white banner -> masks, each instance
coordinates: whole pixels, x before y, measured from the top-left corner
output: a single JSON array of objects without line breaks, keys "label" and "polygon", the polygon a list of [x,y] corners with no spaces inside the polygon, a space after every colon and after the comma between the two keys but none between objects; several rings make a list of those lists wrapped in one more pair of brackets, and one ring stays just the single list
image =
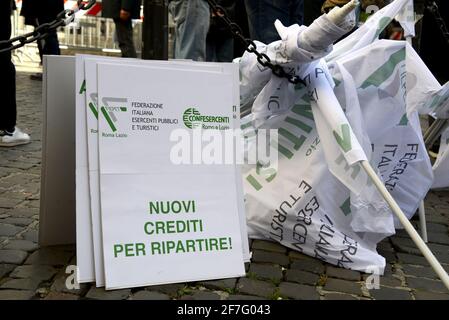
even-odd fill
[{"label": "white banner", "polygon": [[[235,168],[229,165],[175,165],[170,163],[170,135],[176,128],[186,128],[183,116],[192,106],[202,114],[219,116],[228,119],[227,126],[220,126],[220,130],[230,130],[233,126],[232,92],[234,79],[233,75],[181,70],[170,68],[152,68],[140,66],[125,66],[99,63],[98,68],[98,88],[99,102],[111,101],[100,109],[104,117],[99,117],[99,148],[101,181],[100,186],[106,285],[108,289],[241,276],[244,274],[242,242],[240,228]],[[202,89],[207,86],[207,93]]]}]

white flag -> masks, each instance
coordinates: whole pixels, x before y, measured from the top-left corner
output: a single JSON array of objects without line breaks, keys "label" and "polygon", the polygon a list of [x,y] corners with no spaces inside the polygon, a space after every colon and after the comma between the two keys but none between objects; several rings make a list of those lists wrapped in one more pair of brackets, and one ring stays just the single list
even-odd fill
[{"label": "white flag", "polygon": [[409,0],[407,4],[405,4],[403,8],[395,18],[401,25],[404,30],[404,35],[406,38],[409,37],[414,37],[415,35],[415,19],[414,4],[413,0]]}]

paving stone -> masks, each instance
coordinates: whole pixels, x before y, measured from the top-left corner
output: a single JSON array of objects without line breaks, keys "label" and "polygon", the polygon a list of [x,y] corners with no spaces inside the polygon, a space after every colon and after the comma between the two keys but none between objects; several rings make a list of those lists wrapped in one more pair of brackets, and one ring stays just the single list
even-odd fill
[{"label": "paving stone", "polygon": [[443,224],[433,223],[426,223],[427,230],[429,234],[432,233],[448,233],[448,226]]},{"label": "paving stone", "polygon": [[10,224],[8,224],[0,223],[0,236],[4,236],[11,237],[23,230],[23,228]]},{"label": "paving stone", "polygon": [[445,254],[449,252],[449,246],[445,245],[438,244],[432,243],[428,243],[428,247],[432,250],[431,251],[437,254],[440,253]]},{"label": "paving stone", "polygon": [[142,290],[132,295],[131,300],[168,300],[171,298],[167,295],[159,292],[152,291]]},{"label": "paving stone", "polygon": [[5,249],[16,250],[21,250],[30,252],[33,251],[37,250],[39,246],[35,243],[31,241],[25,240],[10,240],[8,244],[5,247]]},{"label": "paving stone", "polygon": [[289,258],[293,260],[309,260],[316,261],[317,259],[299,252],[297,251],[290,250],[288,253]]},{"label": "paving stone", "polygon": [[288,257],[286,254],[282,254],[277,252],[272,252],[260,250],[253,250],[252,262],[269,263],[277,264],[283,266],[288,266],[290,262]]},{"label": "paving stone", "polygon": [[178,295],[178,291],[182,290],[185,286],[184,284],[169,284],[165,285],[162,285],[150,286],[146,288],[147,290],[161,292],[173,297]]},{"label": "paving stone", "polygon": [[32,253],[28,259],[26,260],[25,264],[49,265],[55,266],[60,265],[66,265],[70,260],[74,254],[73,252],[60,249],[56,247],[46,247],[38,250]]},{"label": "paving stone", "polygon": [[62,270],[59,274],[57,274],[50,288],[52,292],[74,294],[80,296],[84,295],[88,290],[90,286],[90,284],[79,284],[79,289],[68,289],[67,284],[66,286],[66,281],[69,274],[65,274]]},{"label": "paving stone", "polygon": [[279,281],[283,278],[282,270],[279,266],[273,265],[266,265],[262,264],[252,263],[250,266],[249,273],[254,275],[258,278],[275,281]]},{"label": "paving stone", "polygon": [[306,285],[316,285],[318,282],[320,277],[316,274],[309,272],[299,270],[291,269],[292,270],[287,270],[285,276],[285,280],[288,282],[293,282]]},{"label": "paving stone", "polygon": [[30,218],[39,214],[39,210],[35,208],[26,208],[23,207],[19,208],[15,208],[7,213],[12,217],[21,217]]},{"label": "paving stone", "polygon": [[32,298],[35,294],[35,292],[34,291],[22,290],[0,290],[0,300],[28,300]]},{"label": "paving stone", "polygon": [[399,287],[402,285],[402,281],[399,279],[391,276],[389,277],[380,277],[380,279],[379,281],[381,286],[394,287]]},{"label": "paving stone", "polygon": [[93,287],[87,292],[86,297],[87,299],[98,300],[124,300],[128,298],[131,292],[130,289],[115,290],[107,291],[103,288],[99,288]]},{"label": "paving stone", "polygon": [[359,300],[356,298],[348,294],[340,293],[325,293],[324,296],[324,300]]},{"label": "paving stone", "polygon": [[422,291],[416,291],[414,294],[416,300],[449,300],[449,294],[442,293],[438,293]]},{"label": "paving stone", "polygon": [[333,291],[347,293],[358,295],[362,295],[361,286],[359,283],[342,280],[338,279],[328,278],[323,289],[327,291]]},{"label": "paving stone", "polygon": [[319,295],[314,286],[308,286],[294,283],[286,282],[282,282],[279,286],[279,292],[282,297],[291,298],[298,300],[319,300]]},{"label": "paving stone", "polygon": [[429,233],[428,236],[428,241],[432,243],[442,244],[445,245],[449,245],[449,235],[446,233]]},{"label": "paving stone", "polygon": [[0,264],[0,279],[1,279],[12,271],[16,266],[11,264]]},{"label": "paving stone", "polygon": [[23,201],[21,199],[17,199],[7,198],[0,197],[0,206],[1,208],[5,208],[9,209],[13,208],[19,204]]},{"label": "paving stone", "polygon": [[23,235],[23,237],[25,240],[32,241],[37,243],[38,241],[38,231],[36,230],[32,230],[25,232]]},{"label": "paving stone", "polygon": [[441,292],[446,293],[447,291],[446,287],[445,287],[441,281],[438,281],[421,278],[417,278],[407,277],[406,281],[409,287],[415,289],[425,291],[437,292]]},{"label": "paving stone", "polygon": [[387,263],[390,264],[390,263],[394,263],[398,260],[394,252],[383,251],[379,250],[378,253],[385,258]]},{"label": "paving stone", "polygon": [[246,295],[229,295],[228,300],[266,300],[263,298],[258,296]]},{"label": "paving stone", "polygon": [[402,268],[403,271],[406,276],[422,277],[427,278],[434,279],[438,279],[438,277],[431,267],[416,266],[410,265],[403,265]]},{"label": "paving stone", "polygon": [[251,248],[254,249],[263,250],[273,252],[284,253],[288,252],[286,247],[274,242],[263,240],[253,240]]},{"label": "paving stone", "polygon": [[35,279],[39,280],[44,281],[50,280],[58,271],[58,270],[50,266],[36,265],[26,265],[22,266],[18,266],[10,275],[11,278]]},{"label": "paving stone", "polygon": [[33,222],[35,220],[28,218],[14,218],[11,217],[7,218],[0,220],[0,227],[1,229],[1,224],[10,224],[12,225],[24,227],[27,226]]},{"label": "paving stone", "polygon": [[[449,264],[449,251],[447,252],[445,253],[435,253],[436,258],[442,263],[444,263]],[[448,249],[449,250],[449,247]]]},{"label": "paving stone", "polygon": [[200,282],[200,286],[201,285],[209,289],[216,290],[227,291],[231,291],[235,289],[235,287],[237,280],[236,278],[232,278],[228,279],[225,279],[209,281]]},{"label": "paving stone", "polygon": [[21,264],[26,258],[28,254],[24,251],[18,250],[0,250],[0,263],[13,264]]},{"label": "paving stone", "polygon": [[350,270],[341,268],[337,268],[332,266],[327,266],[326,269],[326,273],[328,277],[336,278],[346,280],[356,281],[360,281],[361,277],[361,273],[357,271]]},{"label": "paving stone", "polygon": [[38,279],[12,279],[5,281],[0,287],[0,289],[10,289],[29,290],[36,290],[42,281]]},{"label": "paving stone", "polygon": [[79,300],[80,298],[79,296],[71,294],[61,293],[55,292],[51,292],[43,299],[46,300]]},{"label": "paving stone", "polygon": [[192,295],[191,295],[194,300],[220,300],[221,296],[216,293],[208,291],[202,291],[196,290],[198,291],[194,291]]},{"label": "paving stone", "polygon": [[380,286],[382,288],[378,289],[369,290],[369,292],[372,297],[377,300],[412,300],[412,297],[409,291],[400,289],[390,288]]},{"label": "paving stone", "polygon": [[427,266],[429,265],[425,258],[422,256],[418,256],[409,254],[401,253],[397,253],[399,261],[406,264],[418,265]]},{"label": "paving stone", "polygon": [[237,284],[237,288],[240,293],[251,295],[259,296],[269,298],[273,295],[276,288],[273,284],[267,282],[245,278],[241,278]]},{"label": "paving stone", "polygon": [[314,273],[319,274],[323,274],[325,271],[325,267],[321,261],[317,260],[297,260],[293,261],[290,267],[290,269],[297,269]]}]

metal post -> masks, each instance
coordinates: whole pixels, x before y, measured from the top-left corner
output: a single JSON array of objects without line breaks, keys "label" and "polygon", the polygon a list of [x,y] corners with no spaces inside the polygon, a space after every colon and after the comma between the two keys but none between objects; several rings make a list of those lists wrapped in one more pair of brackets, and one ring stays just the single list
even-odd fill
[{"label": "metal post", "polygon": [[142,59],[151,60],[149,59],[168,60],[168,0],[143,0],[144,9],[143,10],[144,17],[142,35]]},{"label": "metal post", "polygon": [[449,291],[449,276],[443,268],[439,262],[421,238],[415,229],[386,188],[371,166],[368,161],[362,161],[361,165],[385,200],[388,204],[394,213],[409,235],[412,240],[421,252],[445,286]]}]

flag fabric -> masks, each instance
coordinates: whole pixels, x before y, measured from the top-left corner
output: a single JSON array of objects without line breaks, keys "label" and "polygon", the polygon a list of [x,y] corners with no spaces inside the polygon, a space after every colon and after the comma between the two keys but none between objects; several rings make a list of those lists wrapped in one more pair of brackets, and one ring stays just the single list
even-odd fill
[{"label": "flag fabric", "polygon": [[[274,128],[279,130],[278,150],[281,156],[276,168],[260,165],[245,165],[244,174],[248,225],[251,236],[275,240],[289,247],[342,267],[364,271],[371,265],[383,270],[384,260],[376,253],[376,244],[401,226],[360,165],[360,161],[369,161],[406,215],[410,219],[433,182],[432,168],[425,149],[417,112],[407,108],[407,90],[406,45],[404,41],[378,40],[378,36],[392,19],[403,11],[409,0],[396,0],[375,14],[365,25],[335,46],[333,51],[323,59],[301,66],[280,54],[281,41],[266,45],[258,43],[258,48],[292,72],[301,75],[308,87],[293,85],[259,68],[253,55],[245,53],[240,62],[241,70],[245,70],[246,76],[242,76],[242,92],[247,101],[253,101],[252,114],[245,118],[245,129],[254,132],[262,128]],[[358,248],[350,258],[340,255],[347,250],[353,250]],[[256,148],[256,143],[248,143],[248,149]]]}]

